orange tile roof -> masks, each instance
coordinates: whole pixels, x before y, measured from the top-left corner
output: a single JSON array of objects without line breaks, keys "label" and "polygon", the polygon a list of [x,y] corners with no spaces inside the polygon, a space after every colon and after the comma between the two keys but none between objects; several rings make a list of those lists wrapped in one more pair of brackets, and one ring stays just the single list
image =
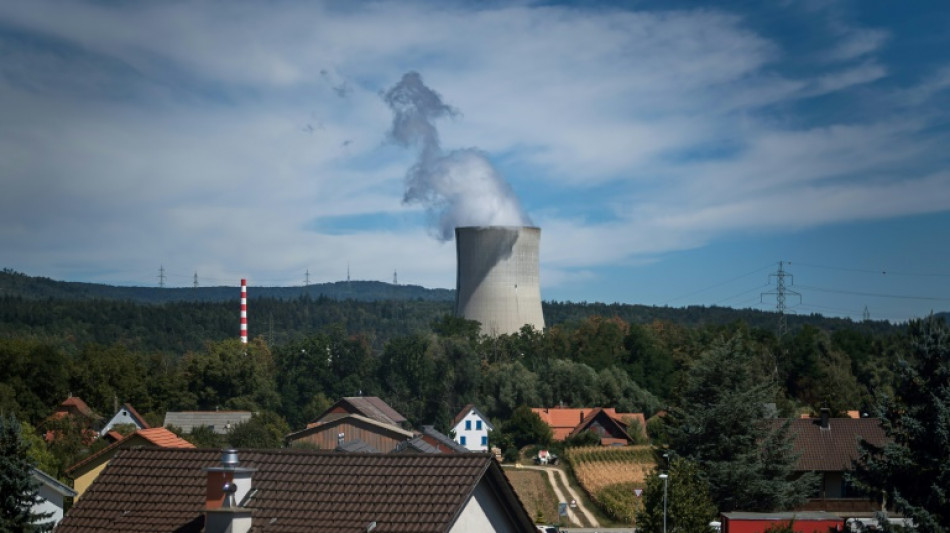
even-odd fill
[{"label": "orange tile roof", "polygon": [[109,460],[119,449],[130,447],[135,440],[143,440],[156,447],[165,448],[196,448],[193,444],[181,438],[166,428],[151,428],[149,429],[139,430],[126,436],[69,467],[66,470],[67,475],[71,475],[89,465],[98,463],[100,459]]},{"label": "orange tile roof", "polygon": [[[551,427],[554,441],[559,441],[563,440],[569,436],[574,429],[584,421],[585,417],[591,413],[595,408],[586,407],[580,408],[571,408],[556,407],[552,408],[532,408],[532,411],[539,415],[542,421]],[[622,417],[623,413],[618,414],[615,408],[601,408],[607,415],[623,424]]]}]

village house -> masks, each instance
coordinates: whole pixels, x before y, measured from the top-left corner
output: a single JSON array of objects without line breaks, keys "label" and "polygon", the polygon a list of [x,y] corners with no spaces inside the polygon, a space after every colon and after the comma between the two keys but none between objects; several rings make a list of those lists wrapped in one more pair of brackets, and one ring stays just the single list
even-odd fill
[{"label": "village house", "polygon": [[[603,408],[599,407],[589,408],[576,408],[554,407],[550,408],[531,408],[551,429],[554,441],[562,441],[575,436],[585,431],[590,431],[599,436],[603,445],[632,445],[647,438],[645,419],[643,413],[619,413],[613,408]],[[637,439],[628,432],[632,426],[636,429]]]},{"label": "village house", "polygon": [[278,532],[390,533],[411,531],[419,533],[536,532],[534,525],[497,462],[490,455],[478,453],[444,454],[374,454],[285,449],[237,451],[227,450],[137,448],[119,452],[79,502],[67,513],[56,533],[131,532],[221,533]]},{"label": "village house", "polygon": [[488,432],[494,430],[494,426],[490,422],[486,416],[472,404],[467,404],[459,413],[452,422],[452,429],[455,434],[454,439],[457,443],[469,450],[474,451],[488,451],[489,447],[488,438]]},{"label": "village house", "polygon": [[150,428],[139,430],[117,441],[67,468],[66,475],[73,480],[73,488],[76,492],[74,498],[77,502],[93,482],[104,469],[113,456],[121,450],[136,447],[185,448],[194,448],[193,444],[179,437],[165,428]]}]

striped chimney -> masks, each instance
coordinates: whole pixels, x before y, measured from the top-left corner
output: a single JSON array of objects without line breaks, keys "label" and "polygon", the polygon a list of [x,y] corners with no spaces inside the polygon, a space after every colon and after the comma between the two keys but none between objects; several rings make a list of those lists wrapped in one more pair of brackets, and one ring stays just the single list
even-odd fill
[{"label": "striped chimney", "polygon": [[247,284],[246,279],[241,278],[241,297],[240,320],[240,334],[242,343],[247,344],[248,340],[247,329]]}]

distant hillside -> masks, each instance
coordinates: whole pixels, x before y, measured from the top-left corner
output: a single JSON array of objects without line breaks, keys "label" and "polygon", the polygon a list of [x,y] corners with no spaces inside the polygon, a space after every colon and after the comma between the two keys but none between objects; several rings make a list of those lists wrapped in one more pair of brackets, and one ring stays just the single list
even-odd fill
[{"label": "distant hillside", "polygon": [[[87,300],[93,299],[129,301],[139,303],[159,304],[177,302],[219,302],[234,301],[240,298],[240,289],[236,286],[201,287],[195,288],[124,287],[90,283],[56,281],[46,277],[33,277],[4,268],[0,275],[0,296],[17,297],[28,299]],[[372,301],[393,300],[399,301],[414,300],[439,302],[454,301],[454,291],[446,289],[429,289],[414,285],[396,285],[375,281],[343,281],[296,287],[249,287],[248,299],[267,298],[279,300],[289,300],[303,297],[318,298],[323,297],[338,300]]]}]

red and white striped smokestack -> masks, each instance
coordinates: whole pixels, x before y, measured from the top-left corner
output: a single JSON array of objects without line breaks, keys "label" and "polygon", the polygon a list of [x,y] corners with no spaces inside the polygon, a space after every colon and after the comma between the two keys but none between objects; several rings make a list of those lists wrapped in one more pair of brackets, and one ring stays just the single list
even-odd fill
[{"label": "red and white striped smokestack", "polygon": [[248,340],[247,329],[247,284],[246,279],[241,278],[241,298],[240,321],[240,334],[242,343],[247,344]]}]

